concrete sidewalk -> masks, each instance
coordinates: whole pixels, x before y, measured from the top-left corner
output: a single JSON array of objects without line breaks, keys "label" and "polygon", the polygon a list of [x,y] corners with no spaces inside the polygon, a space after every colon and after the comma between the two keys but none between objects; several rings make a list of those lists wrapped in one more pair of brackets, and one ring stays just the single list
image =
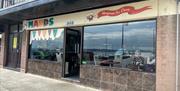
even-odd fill
[{"label": "concrete sidewalk", "polygon": [[39,76],[28,74],[18,72],[0,68],[0,91],[99,91],[91,88],[90,88],[74,84],[58,80],[56,80]]}]

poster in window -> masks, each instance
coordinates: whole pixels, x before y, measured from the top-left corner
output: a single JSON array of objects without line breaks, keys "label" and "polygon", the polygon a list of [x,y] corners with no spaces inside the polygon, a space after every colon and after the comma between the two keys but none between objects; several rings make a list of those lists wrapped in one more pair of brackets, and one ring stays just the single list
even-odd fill
[{"label": "poster in window", "polygon": [[17,47],[17,37],[14,37],[13,40],[13,48],[16,49]]}]

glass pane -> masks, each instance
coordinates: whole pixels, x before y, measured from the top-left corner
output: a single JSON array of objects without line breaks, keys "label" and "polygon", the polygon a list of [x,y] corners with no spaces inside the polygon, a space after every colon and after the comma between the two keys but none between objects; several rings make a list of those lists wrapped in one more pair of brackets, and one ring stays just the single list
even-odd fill
[{"label": "glass pane", "polygon": [[156,61],[155,58],[156,33],[156,21],[154,20],[151,20],[147,21],[143,21],[133,22],[114,24],[102,25],[92,26],[88,26],[84,28],[84,41],[83,58],[82,63],[85,64],[93,64],[103,66],[115,67],[126,68],[137,71],[151,72],[155,72]]},{"label": "glass pane", "polygon": [[10,33],[13,33],[18,32],[18,25],[11,25],[10,28]]},{"label": "glass pane", "polygon": [[122,49],[122,24],[112,24],[108,25],[103,25],[93,26],[85,27],[84,32],[84,56],[83,60],[84,62],[88,62],[90,64],[102,65],[106,66],[110,66],[110,63],[114,60],[114,56],[115,52],[121,49]]},{"label": "glass pane", "polygon": [[19,24],[19,32],[23,32],[23,25],[21,24]]},{"label": "glass pane", "polygon": [[49,30],[45,30],[31,31],[30,46],[31,50],[30,48],[30,58],[33,59],[37,59],[53,61],[57,61],[57,57],[58,55],[63,53],[64,31],[64,29],[53,29]]},{"label": "glass pane", "polygon": [[128,53],[126,53],[122,56],[124,57],[122,61],[121,62],[121,66],[123,67],[127,67],[134,70],[145,71],[151,72],[155,72],[155,51],[156,27],[156,22],[154,19],[153,21],[149,21],[131,22],[124,25],[124,50]]}]

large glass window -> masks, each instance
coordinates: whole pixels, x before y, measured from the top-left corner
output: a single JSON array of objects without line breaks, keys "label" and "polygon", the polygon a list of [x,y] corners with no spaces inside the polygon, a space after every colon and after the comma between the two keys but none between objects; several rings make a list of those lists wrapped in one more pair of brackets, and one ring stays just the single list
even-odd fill
[{"label": "large glass window", "polygon": [[58,59],[58,55],[63,53],[63,47],[64,33],[64,29],[52,29],[48,30],[41,30],[31,31],[30,34],[30,56],[29,54],[30,59],[36,59],[52,61],[57,61]]},{"label": "large glass window", "polygon": [[84,28],[84,39],[83,58],[82,63],[85,64],[89,64],[105,66],[116,67],[126,68],[139,71],[151,72],[155,72],[155,65],[156,61],[155,58],[156,28],[156,21],[154,20],[150,20],[148,21],[142,21],[132,22],[113,24],[102,25],[92,26],[88,26]]}]

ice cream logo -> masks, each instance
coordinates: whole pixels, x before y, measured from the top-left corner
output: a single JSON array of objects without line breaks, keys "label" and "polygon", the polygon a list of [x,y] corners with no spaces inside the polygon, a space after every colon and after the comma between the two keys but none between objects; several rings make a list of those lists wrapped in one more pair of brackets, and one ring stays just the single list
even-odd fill
[{"label": "ice cream logo", "polygon": [[97,15],[97,18],[100,18],[104,16],[116,16],[120,15],[124,13],[129,13],[127,14],[132,15],[140,13],[153,8],[150,7],[152,6],[146,6],[138,9],[134,9],[136,8],[132,6],[126,6],[122,7],[116,10],[104,10],[100,11]]},{"label": "ice cream logo", "polygon": [[92,13],[90,14],[86,17],[88,19],[86,20],[92,21],[95,17],[96,16]]}]

